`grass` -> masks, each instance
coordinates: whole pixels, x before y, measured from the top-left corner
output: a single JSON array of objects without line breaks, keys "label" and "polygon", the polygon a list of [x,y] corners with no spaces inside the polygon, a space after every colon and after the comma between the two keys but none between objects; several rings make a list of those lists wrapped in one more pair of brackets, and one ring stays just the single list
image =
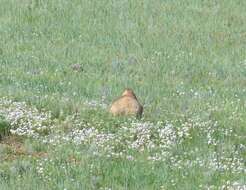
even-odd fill
[{"label": "grass", "polygon": [[[11,124],[12,129],[22,128],[29,121],[35,126],[49,124],[59,127],[39,132],[39,139],[25,137],[20,141],[15,139],[13,143],[6,143],[5,137],[0,144],[1,161],[0,168],[0,189],[119,189],[226,189],[234,183],[245,185],[245,165],[246,153],[245,148],[246,120],[245,97],[246,63],[245,45],[246,41],[245,7],[246,2],[240,0],[230,1],[204,1],[200,0],[176,1],[145,0],[141,1],[89,0],[54,0],[50,1],[30,0],[19,1],[15,0],[0,0],[0,97],[19,102],[26,102],[26,106],[10,103],[0,103],[0,115],[5,114],[5,121]],[[144,118],[140,121],[130,120],[126,118],[114,118],[108,114],[104,106],[109,104],[115,97],[119,96],[125,87],[133,88],[144,107]],[[67,135],[74,129],[92,129],[96,128],[87,143],[76,145],[70,142],[61,142],[55,145],[42,143],[41,139],[57,133]],[[158,159],[163,151],[159,137],[158,122],[163,122],[165,140],[171,140],[167,136],[170,122],[172,131],[185,133],[185,129],[190,126],[188,137],[178,137],[174,141],[176,145],[168,148],[162,161],[149,162],[148,157],[156,155]],[[140,128],[151,134],[150,140],[158,147],[142,151],[132,150],[126,145],[128,141],[132,143],[141,138],[146,138],[144,142],[146,147],[149,142],[146,135],[121,128],[135,126],[134,122],[151,122],[155,127]],[[116,139],[107,140],[108,145],[98,150],[104,156],[92,156],[97,147],[98,134],[115,135]],[[124,154],[134,156],[134,161],[112,155],[106,147],[113,147],[113,152],[118,153],[122,150]],[[46,123],[38,119],[38,113],[51,112],[51,118],[47,117]],[[16,124],[10,114],[17,112],[23,113]],[[70,67],[74,64],[81,64],[82,70],[77,72]],[[8,124],[0,120],[0,133]],[[213,170],[211,165],[213,158],[219,169]],[[237,167],[229,167],[230,163],[238,163]],[[29,110],[29,108],[38,108],[38,112]],[[118,143],[117,138],[123,140]]]},{"label": "grass", "polygon": [[9,134],[10,132],[10,125],[0,114],[0,139]]}]

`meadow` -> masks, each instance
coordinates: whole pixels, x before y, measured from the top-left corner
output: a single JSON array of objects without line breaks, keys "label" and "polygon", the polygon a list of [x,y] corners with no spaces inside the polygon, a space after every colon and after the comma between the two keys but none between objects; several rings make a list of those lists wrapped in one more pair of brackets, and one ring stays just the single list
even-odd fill
[{"label": "meadow", "polygon": [[[181,0],[177,1],[165,0],[69,0],[45,0],[0,0],[0,190],[34,189],[69,190],[195,190],[199,189],[214,190],[246,190],[246,21],[246,1],[238,0]],[[114,98],[120,95],[126,86],[132,88],[144,107],[144,114],[140,120],[129,117],[114,117],[108,113],[108,107]],[[74,65],[80,65],[77,70],[73,69]]]}]

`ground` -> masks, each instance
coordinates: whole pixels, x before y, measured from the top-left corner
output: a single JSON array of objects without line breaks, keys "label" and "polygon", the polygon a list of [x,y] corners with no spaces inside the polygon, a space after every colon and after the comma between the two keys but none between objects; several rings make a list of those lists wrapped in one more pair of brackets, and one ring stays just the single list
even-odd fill
[{"label": "ground", "polygon": [[[246,189],[246,94],[246,56],[245,51],[246,37],[245,10],[246,2],[239,0],[231,1],[227,0],[209,1],[198,0],[178,1],[144,0],[140,1],[128,0],[117,1],[113,0],[73,0],[69,1],[61,0],[44,1],[36,0],[0,0],[0,152],[0,189],[100,189],[104,190],[139,189],[169,189]],[[132,88],[145,108],[142,120],[124,117],[114,117],[108,113],[108,106],[127,87]]]}]

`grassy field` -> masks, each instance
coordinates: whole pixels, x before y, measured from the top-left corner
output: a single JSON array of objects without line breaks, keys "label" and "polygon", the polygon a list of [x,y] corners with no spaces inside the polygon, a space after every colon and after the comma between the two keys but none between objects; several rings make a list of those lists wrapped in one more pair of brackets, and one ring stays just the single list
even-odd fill
[{"label": "grassy field", "polygon": [[[68,1],[62,0],[43,1],[39,0],[0,0],[0,189],[5,190],[27,189],[96,190],[176,190],[219,189],[223,190],[246,189],[246,44],[246,1],[238,0],[182,0],[178,1],[162,0],[72,0]],[[120,95],[126,86],[133,89],[144,107],[144,114],[141,120],[121,117],[116,119],[107,113],[107,107],[114,98]],[[71,68],[74,64],[81,65],[77,72]]]}]

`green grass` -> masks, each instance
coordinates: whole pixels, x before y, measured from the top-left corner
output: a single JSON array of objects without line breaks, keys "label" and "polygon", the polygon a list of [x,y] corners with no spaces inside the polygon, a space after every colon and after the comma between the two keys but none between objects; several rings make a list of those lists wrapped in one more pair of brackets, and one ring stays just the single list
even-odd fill
[{"label": "green grass", "polygon": [[0,115],[0,140],[5,136],[9,134],[10,130],[10,125],[5,119],[5,118]]},{"label": "green grass", "polygon": [[[219,127],[213,134],[219,143],[215,147],[206,145],[205,132],[194,128],[191,140],[187,139],[181,145],[174,148],[169,154],[176,156],[185,163],[185,159],[195,160],[197,158],[209,159],[213,152],[234,158],[234,152],[239,152],[245,167],[246,151],[237,147],[245,146],[246,122],[246,90],[245,86],[246,76],[246,56],[245,52],[246,36],[246,1],[238,0],[226,0],[222,1],[184,0],[177,1],[147,0],[138,1],[132,0],[73,0],[69,1],[61,0],[44,1],[38,0],[0,0],[0,96],[13,100],[27,102],[30,106],[51,111],[55,122],[61,123],[65,129],[73,127],[72,121],[64,121],[66,117],[78,112],[79,120],[90,123],[101,131],[115,133],[119,132],[117,127],[130,124],[126,118],[112,118],[104,109],[92,110],[84,106],[84,102],[94,100],[108,104],[116,97],[120,95],[125,87],[133,88],[144,107],[144,117],[141,121],[162,122],[171,121],[178,128],[182,128],[185,122],[196,123],[217,122]],[[171,161],[151,164],[145,160],[149,153],[133,153],[138,160],[133,162],[121,159],[96,158],[90,155],[91,148],[65,144],[64,146],[48,147],[33,140],[27,139],[23,146],[28,153],[0,163],[0,189],[98,189],[102,188],[123,189],[160,189],[161,185],[165,189],[203,189],[207,186],[221,187],[226,181],[246,183],[245,176],[241,173],[210,171],[204,166],[184,167],[180,169]],[[48,161],[53,158],[54,162],[44,161],[46,178],[37,174],[36,169],[43,157],[27,156],[35,152],[46,152]],[[76,72],[71,69],[72,64],[80,64],[83,68],[81,72]],[[232,129],[234,136],[227,137],[222,131]],[[0,120],[0,136],[7,125]],[[70,156],[77,158],[78,164],[68,162]],[[8,151],[0,147],[0,153],[11,155]],[[185,153],[190,154],[187,159]]]}]

